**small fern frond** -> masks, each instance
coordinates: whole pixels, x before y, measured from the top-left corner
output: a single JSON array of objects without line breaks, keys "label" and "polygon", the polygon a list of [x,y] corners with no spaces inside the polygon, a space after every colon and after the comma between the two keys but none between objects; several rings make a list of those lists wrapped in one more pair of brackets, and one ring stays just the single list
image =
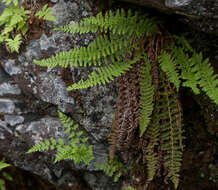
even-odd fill
[{"label": "small fern frond", "polygon": [[198,70],[200,77],[199,84],[202,89],[208,96],[208,97],[212,100],[218,105],[218,75],[214,73],[213,69],[209,63],[209,59],[207,59],[203,60],[203,57],[201,53],[198,56],[199,62],[198,60],[199,65],[198,63],[199,70]]},{"label": "small fern frond", "polygon": [[84,81],[83,79],[81,80],[77,83],[75,83],[67,88],[68,92],[69,91],[77,89],[81,89],[104,84],[108,83],[113,80],[114,80],[114,77],[117,77],[123,74],[131,68],[131,65],[139,61],[142,58],[139,56],[129,61],[129,63],[124,62],[114,63],[104,67],[97,68],[97,71],[93,71],[88,77],[88,79]]},{"label": "small fern frond", "polygon": [[8,39],[4,40],[6,41],[6,43],[10,49],[12,53],[13,52],[16,51],[18,53],[19,52],[19,48],[22,42],[21,37],[21,35],[19,34],[17,35],[16,35],[14,39]]},{"label": "small fern frond", "polygon": [[45,140],[40,142],[40,143],[35,144],[32,148],[27,151],[28,155],[30,153],[37,152],[41,152],[50,150],[54,150],[56,146],[56,140],[53,138],[49,138],[51,139],[45,139]]},{"label": "small fern frond", "polygon": [[158,155],[155,151],[156,147],[159,145],[160,131],[160,127],[159,106],[157,100],[158,100],[158,96],[157,93],[155,97],[156,102],[153,114],[152,115],[152,122],[149,126],[146,134],[146,138],[147,136],[149,140],[149,143],[147,147],[146,148],[146,159],[147,163],[148,175],[147,181],[150,182],[152,181],[156,173],[158,160]]},{"label": "small fern frond", "polygon": [[16,6],[18,5],[18,0],[3,0],[1,1],[7,5],[11,5],[9,4],[13,3],[15,7]]},{"label": "small fern frond", "polygon": [[131,36],[133,33],[138,37],[142,36],[145,32],[148,36],[150,35],[157,31],[157,27],[152,20],[153,19],[143,18],[138,18],[137,13],[133,15],[130,10],[129,10],[127,14],[125,13],[124,9],[118,9],[115,13],[110,10],[103,15],[102,13],[97,14],[95,17],[93,16],[84,19],[79,23],[77,23],[73,22],[73,23],[63,27],[57,28],[54,30],[60,30],[65,32],[69,32],[72,34],[78,33],[82,34],[90,32],[95,33],[98,31],[107,33],[109,31],[114,34]]},{"label": "small fern frond", "polygon": [[177,70],[177,66],[175,61],[172,56],[165,51],[162,51],[160,57],[159,55],[158,59],[160,63],[161,69],[166,73],[169,78],[170,82],[174,84],[177,90],[177,92],[180,86],[180,80],[179,75]]},{"label": "small fern frond", "polygon": [[176,62],[176,64],[181,71],[181,75],[180,76],[184,81],[182,82],[182,86],[191,88],[195,94],[199,94],[200,92],[199,88],[198,87],[200,76],[198,73],[199,68],[198,65],[198,61],[197,57],[199,56],[195,53],[190,58],[187,52],[186,54],[182,48],[174,47],[174,46],[170,49],[172,49],[172,55],[174,58]]},{"label": "small fern frond", "polygon": [[40,11],[39,11],[34,15],[36,16],[40,19],[47,20],[51,21],[56,22],[56,18],[52,15],[51,8],[47,6],[49,5],[45,4]]},{"label": "small fern frond", "polygon": [[3,161],[5,160],[1,161],[0,162],[0,171],[4,168],[9,167],[11,165],[6,163]]},{"label": "small fern frond", "polygon": [[129,186],[124,189],[126,190],[136,190],[136,189],[130,186]]},{"label": "small fern frond", "polygon": [[148,59],[146,57],[145,59],[145,64],[147,65],[141,67],[141,71],[142,79],[140,83],[140,103],[139,101],[140,107],[139,125],[140,131],[140,137],[144,134],[151,119],[151,115],[153,110],[153,104],[154,88],[152,84],[152,78],[150,73],[151,67],[151,65]]},{"label": "small fern frond", "polygon": [[88,165],[89,163],[90,165],[90,161],[94,159],[92,150],[92,146],[87,146],[86,143],[88,139],[84,137],[80,136],[84,133],[82,131],[78,131],[78,124],[74,125],[74,123],[72,119],[66,115],[59,111],[58,110],[59,117],[65,129],[64,133],[68,134],[68,139],[69,143],[67,145],[64,140],[65,139],[59,138],[57,143],[55,139],[51,138],[47,139],[39,143],[34,145],[27,153],[30,153],[40,151],[40,152],[44,151],[57,149],[57,153],[55,157],[55,163],[62,160],[69,159],[73,159],[76,165],[77,163],[83,162]]},{"label": "small fern frond", "polygon": [[125,171],[127,171],[122,163],[117,160],[117,158],[114,158],[111,162],[108,158],[105,164],[97,165],[97,168],[104,171],[105,174],[111,177],[113,176],[114,180],[114,182],[117,182],[121,176],[123,174],[127,172]]}]

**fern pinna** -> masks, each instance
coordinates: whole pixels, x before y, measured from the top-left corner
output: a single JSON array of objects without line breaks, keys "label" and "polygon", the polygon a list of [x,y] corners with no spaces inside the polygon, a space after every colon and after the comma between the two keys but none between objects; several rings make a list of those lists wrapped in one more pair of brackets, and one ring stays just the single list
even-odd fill
[{"label": "fern pinna", "polygon": [[134,166],[147,164],[147,177],[138,183],[146,187],[164,167],[165,181],[170,180],[176,189],[178,187],[183,147],[182,142],[183,136],[182,131],[182,111],[178,94],[180,86],[191,88],[194,93],[200,93],[201,88],[208,96],[212,100],[218,105],[218,94],[217,89],[218,81],[217,76],[208,62],[208,59],[203,60],[202,54],[195,52],[183,37],[173,36],[168,33],[151,19],[138,13],[127,12],[122,9],[115,12],[109,11],[104,14],[100,13],[85,19],[78,23],[72,21],[72,24],[55,29],[73,34],[77,33],[82,34],[90,32],[99,34],[95,40],[86,47],[75,48],[67,52],[62,52],[49,58],[41,60],[34,60],[34,63],[42,66],[53,67],[58,66],[65,67],[83,67],[94,66],[98,68],[89,75],[87,80],[82,80],[69,86],[67,90],[72,90],[91,87],[97,85],[105,84],[113,80],[117,76],[118,97],[117,110],[109,139],[111,145],[110,156],[111,162],[115,157],[116,151],[120,152],[124,161],[128,161],[132,160]]},{"label": "fern pinna", "polygon": [[59,111],[59,117],[65,129],[64,133],[68,134],[68,144],[65,144],[64,139],[60,138],[59,137],[58,141],[53,138],[47,139],[39,143],[34,145],[31,149],[29,149],[27,153],[30,153],[40,151],[40,152],[57,149],[57,152],[54,163],[58,162],[59,161],[67,159],[71,159],[75,161],[73,162],[76,164],[83,162],[88,165],[93,158],[92,147],[92,146],[85,145],[88,139],[89,138],[82,137],[83,132],[78,130],[79,125],[78,124],[74,124],[74,121],[69,117]]}]

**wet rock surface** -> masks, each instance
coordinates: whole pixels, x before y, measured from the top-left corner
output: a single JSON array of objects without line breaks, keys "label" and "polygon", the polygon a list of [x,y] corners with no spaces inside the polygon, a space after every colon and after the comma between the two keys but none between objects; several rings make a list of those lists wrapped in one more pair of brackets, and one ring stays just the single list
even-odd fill
[{"label": "wet rock surface", "polygon": [[122,0],[120,1],[131,2],[149,7],[155,8],[170,14],[174,13],[180,15],[182,15],[182,20],[186,23],[187,23],[192,27],[198,30],[209,33],[218,33],[218,1],[216,0],[154,0]]}]

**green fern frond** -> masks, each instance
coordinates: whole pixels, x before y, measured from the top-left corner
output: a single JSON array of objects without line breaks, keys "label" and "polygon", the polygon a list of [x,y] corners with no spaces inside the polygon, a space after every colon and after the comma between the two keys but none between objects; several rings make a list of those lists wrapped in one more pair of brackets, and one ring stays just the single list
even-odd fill
[{"label": "green fern frond", "polygon": [[130,45],[129,41],[122,37],[119,39],[114,39],[114,37],[110,36],[110,39],[107,35],[103,35],[94,40],[93,42],[89,44],[87,48],[83,47],[75,48],[74,49],[67,52],[62,52],[58,54],[47,59],[39,60],[34,60],[34,63],[38,65],[43,66],[51,67],[60,66],[65,68],[69,65],[72,67],[79,67],[77,66],[84,67],[94,65],[99,65],[99,67],[102,63],[102,58],[105,58],[104,61],[108,56],[112,58],[116,55],[116,57],[126,50],[127,51],[128,50]]},{"label": "green fern frond", "polygon": [[171,51],[172,49],[172,51],[171,55],[173,56],[176,63],[176,64],[181,71],[181,75],[180,76],[184,81],[182,82],[182,86],[191,88],[195,94],[199,94],[200,92],[199,88],[198,87],[200,76],[198,72],[199,69],[198,64],[198,58],[197,60],[198,55],[195,53],[190,57],[187,52],[186,54],[183,49],[183,48],[172,46]]},{"label": "green fern frond", "polygon": [[54,150],[54,149],[56,145],[56,140],[53,138],[49,138],[51,139],[45,139],[45,140],[40,142],[40,143],[35,144],[32,148],[27,151],[28,155],[30,153],[37,152],[41,152],[50,150]]},{"label": "green fern frond", "polygon": [[172,56],[168,53],[166,51],[162,51],[160,57],[159,55],[158,59],[160,63],[161,69],[166,73],[169,78],[170,82],[174,84],[176,86],[177,92],[180,86],[180,80],[178,72],[176,63]]},{"label": "green fern frond", "polygon": [[155,107],[154,114],[153,112],[152,118],[152,122],[148,128],[146,135],[147,138],[148,136],[149,142],[149,143],[146,149],[146,156],[147,164],[148,176],[147,180],[148,182],[152,181],[156,173],[158,160],[158,155],[155,151],[156,146],[160,145],[159,144],[160,132],[160,120],[159,113],[158,102]]},{"label": "green fern frond", "polygon": [[111,162],[108,158],[105,164],[97,165],[97,168],[103,171],[104,171],[105,174],[111,177],[113,176],[114,180],[114,182],[117,182],[121,176],[123,174],[127,172],[125,171],[127,171],[122,163],[117,160],[117,158],[114,158]]},{"label": "green fern frond", "polygon": [[100,13],[95,16],[96,17],[92,16],[84,19],[79,23],[73,23],[64,27],[56,28],[56,30],[60,30],[62,31],[69,32],[72,34],[78,33],[82,34],[90,32],[96,33],[98,30],[102,32],[107,32],[109,31],[114,34],[131,36],[133,33],[138,37],[142,36],[146,31],[147,35],[153,34],[156,30],[157,32],[157,27],[151,19],[140,17],[144,19],[138,20],[139,18],[137,14],[137,13],[133,15],[130,10],[129,10],[127,14],[125,13],[124,9],[120,9],[115,12],[115,13],[110,10],[111,11],[106,12],[104,16]]},{"label": "green fern frond", "polygon": [[10,49],[12,53],[13,52],[16,51],[18,53],[19,52],[19,48],[22,42],[21,37],[21,35],[19,34],[17,35],[16,35],[14,39],[8,39],[4,40],[6,41],[6,43]]},{"label": "green fern frond", "polygon": [[10,5],[12,2],[16,7],[18,4],[18,0],[3,0],[1,1],[7,5]]},{"label": "green fern frond", "polygon": [[151,119],[151,115],[153,110],[153,104],[154,88],[152,84],[152,78],[150,73],[151,67],[151,65],[147,58],[145,58],[145,63],[146,63],[145,67],[144,64],[141,68],[142,79],[140,83],[140,103],[139,101],[140,107],[139,125],[140,131],[140,137],[144,134]]},{"label": "green fern frond", "polygon": [[47,6],[49,5],[45,4],[40,11],[39,11],[34,15],[36,16],[40,19],[47,20],[51,21],[56,22],[56,18],[52,15],[51,8]]},{"label": "green fern frond", "polygon": [[164,79],[165,81],[163,82],[164,92],[161,96],[160,101],[161,110],[161,114],[159,114],[161,121],[161,133],[160,137],[162,142],[161,145],[161,149],[164,153],[164,166],[167,168],[168,172],[167,177],[173,182],[175,189],[178,187],[179,179],[179,174],[182,163],[182,150],[183,148],[181,142],[182,135],[181,124],[181,112],[176,95],[168,80]]},{"label": "green fern frond", "polygon": [[13,30],[17,28],[17,25],[21,25],[21,24],[26,26],[26,21],[28,18],[29,13],[30,15],[30,11],[28,10],[24,10],[24,8],[22,7],[18,7],[8,6],[10,7],[6,8],[0,17],[0,25],[6,24],[5,28],[2,33],[2,34],[6,34]]},{"label": "green fern frond", "polygon": [[0,161],[0,171],[4,168],[5,168],[10,166],[11,165],[4,162],[5,161]]},{"label": "green fern frond", "polygon": [[213,69],[209,63],[209,59],[207,59],[203,60],[203,57],[201,53],[198,56],[199,61],[197,62],[199,63],[198,65],[199,69],[198,72],[200,76],[199,84],[202,89],[208,96],[211,100],[213,100],[218,106],[218,75],[214,73]]},{"label": "green fern frond", "polygon": [[83,162],[88,165],[90,164],[90,163],[93,159],[92,146],[87,146],[84,144],[81,145],[72,143],[69,145],[65,145],[62,147],[58,147],[58,153],[56,155],[54,163],[59,162],[59,161],[69,159],[74,160],[75,165],[76,164],[80,164],[78,163]]},{"label": "green fern frond", "polygon": [[173,56],[176,63],[176,64],[181,71],[181,75],[180,76],[184,81],[182,84],[182,86],[191,88],[195,94],[199,94],[200,93],[199,86],[198,88],[199,85],[202,89],[208,96],[212,100],[217,104],[218,104],[218,78],[216,73],[215,75],[213,69],[211,66],[208,59],[203,60],[203,56],[202,53],[197,53],[193,50],[191,56],[190,53],[185,53],[183,49],[184,48],[178,48],[173,46],[171,49],[172,51],[172,56]]},{"label": "green fern frond", "polygon": [[113,80],[114,80],[114,77],[117,77],[123,74],[131,68],[131,65],[139,61],[142,58],[139,56],[128,62],[130,63],[122,62],[121,62],[113,64],[108,65],[108,66],[97,68],[97,71],[94,71],[89,75],[87,80],[81,80],[77,83],[75,83],[67,88],[68,91],[77,89],[81,89],[90,87],[94,86],[108,83]]},{"label": "green fern frond", "polygon": [[129,186],[124,189],[126,190],[136,190],[136,189],[130,186]]}]

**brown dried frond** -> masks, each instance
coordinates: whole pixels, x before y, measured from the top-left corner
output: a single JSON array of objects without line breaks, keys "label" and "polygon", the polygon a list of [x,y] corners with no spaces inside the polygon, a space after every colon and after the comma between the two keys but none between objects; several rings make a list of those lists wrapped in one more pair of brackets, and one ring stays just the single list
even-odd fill
[{"label": "brown dried frond", "polygon": [[118,126],[118,113],[116,110],[114,118],[112,122],[111,128],[111,132],[109,136],[108,141],[110,145],[109,150],[109,157],[111,163],[112,159],[113,161],[115,156],[116,150],[117,138],[118,132],[117,130]]},{"label": "brown dried frond", "polygon": [[139,85],[140,79],[139,71],[140,67],[140,63],[137,63],[132,66],[132,70],[127,72],[126,74],[118,78],[117,86],[119,95],[118,96],[118,125],[117,132],[118,130],[117,141],[117,149],[122,153],[123,159],[127,161],[131,156],[135,150],[135,148],[137,145],[139,119],[138,121],[139,115],[139,101],[140,83]]}]

